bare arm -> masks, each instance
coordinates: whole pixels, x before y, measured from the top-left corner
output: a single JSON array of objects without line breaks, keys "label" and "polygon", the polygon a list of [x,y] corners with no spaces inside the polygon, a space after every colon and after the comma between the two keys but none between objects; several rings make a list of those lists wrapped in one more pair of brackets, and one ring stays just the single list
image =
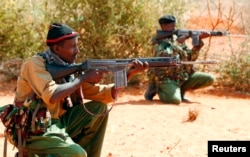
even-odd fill
[{"label": "bare arm", "polygon": [[95,70],[92,70],[85,73],[86,74],[81,75],[73,80],[73,81],[62,84],[59,84],[57,88],[53,94],[53,95],[50,100],[50,103],[54,103],[63,99],[68,96],[74,92],[78,89],[79,89],[81,85],[85,82],[94,83],[96,83],[100,81],[102,77],[102,75],[99,71]]}]

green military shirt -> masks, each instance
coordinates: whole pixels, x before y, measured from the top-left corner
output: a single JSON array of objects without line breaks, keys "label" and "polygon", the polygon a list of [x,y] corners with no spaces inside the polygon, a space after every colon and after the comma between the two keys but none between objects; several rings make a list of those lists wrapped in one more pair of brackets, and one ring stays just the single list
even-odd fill
[{"label": "green military shirt", "polygon": [[[199,54],[199,51],[203,45],[204,45],[202,41],[200,41],[200,45],[198,46],[193,47],[192,49],[188,49],[187,45],[184,43],[180,44],[177,40],[177,36],[173,34],[173,36],[169,38],[165,38],[153,43],[154,56],[157,57],[172,57],[176,59],[178,61],[194,61],[198,58]],[[153,79],[157,81],[160,81],[164,79],[178,80],[181,84],[184,81],[188,79],[190,72],[191,74],[194,70],[192,65],[181,65],[177,67],[169,67],[155,68],[151,70],[149,70],[149,73],[150,79]]]}]

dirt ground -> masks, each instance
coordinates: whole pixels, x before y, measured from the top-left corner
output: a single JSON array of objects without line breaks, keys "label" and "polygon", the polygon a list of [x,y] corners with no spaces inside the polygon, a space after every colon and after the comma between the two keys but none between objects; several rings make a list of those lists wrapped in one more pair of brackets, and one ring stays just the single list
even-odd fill
[{"label": "dirt ground", "polygon": [[[103,148],[102,157],[181,157],[185,156],[190,157],[207,157],[207,144],[209,140],[250,140],[249,130],[250,131],[249,115],[250,107],[250,96],[245,96],[235,95],[228,93],[213,93],[211,88],[187,93],[187,95],[196,103],[188,104],[183,103],[180,105],[166,105],[160,102],[156,96],[154,101],[145,101],[143,96],[145,85],[135,88],[126,88],[120,93],[119,98],[115,103],[110,115],[104,143]],[[0,105],[12,103],[13,99],[13,91],[15,87],[15,82],[9,83],[1,83],[0,92]],[[1,123],[0,128],[0,154],[2,154],[4,141],[3,134],[4,129]],[[8,148],[8,157],[13,157],[16,151],[9,143]],[[187,121],[192,113],[198,115],[194,121]]]}]

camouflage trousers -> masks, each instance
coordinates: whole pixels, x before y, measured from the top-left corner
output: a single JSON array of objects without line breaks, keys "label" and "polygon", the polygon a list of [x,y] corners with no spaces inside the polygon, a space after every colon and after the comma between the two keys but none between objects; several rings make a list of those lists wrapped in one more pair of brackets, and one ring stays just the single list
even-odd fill
[{"label": "camouflage trousers", "polygon": [[177,80],[165,79],[161,81],[156,82],[156,84],[157,92],[161,101],[168,104],[179,104],[182,102],[182,98],[184,93],[189,90],[193,90],[203,88],[212,85],[215,80],[214,76],[210,74],[202,72],[195,72],[189,76],[188,80],[186,80],[181,86],[180,84]]},{"label": "camouflage trousers", "polygon": [[[85,111],[82,105],[77,105],[67,111],[59,120],[52,120],[52,125],[48,128],[46,133],[40,136],[31,136],[27,141],[26,147],[24,147],[24,151],[28,151],[28,156],[42,156],[46,154],[46,156],[53,157],[100,157],[101,153],[102,146],[107,124],[108,119],[108,115],[102,116],[93,116]],[[104,113],[107,109],[107,105],[100,102],[94,101],[89,102],[85,103],[86,108],[91,112],[97,114]]]}]

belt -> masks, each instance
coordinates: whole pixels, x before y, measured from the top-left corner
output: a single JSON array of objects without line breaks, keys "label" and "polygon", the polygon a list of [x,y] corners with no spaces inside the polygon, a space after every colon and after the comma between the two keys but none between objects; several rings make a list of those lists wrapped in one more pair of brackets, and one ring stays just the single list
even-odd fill
[{"label": "belt", "polygon": [[22,107],[23,107],[24,101],[20,101],[14,100],[14,105],[19,108]]},{"label": "belt", "polygon": [[29,102],[30,101],[34,101],[36,98],[36,94],[33,94],[24,101],[19,101],[15,99],[14,101],[14,105],[17,107],[22,107],[26,105],[23,105],[27,102],[25,101]]}]

